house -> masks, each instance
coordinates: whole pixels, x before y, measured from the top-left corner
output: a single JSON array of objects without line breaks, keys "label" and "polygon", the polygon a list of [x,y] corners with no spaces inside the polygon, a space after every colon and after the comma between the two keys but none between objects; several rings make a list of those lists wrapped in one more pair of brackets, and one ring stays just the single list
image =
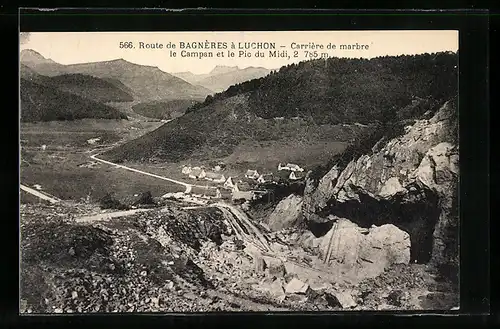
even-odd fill
[{"label": "house", "polygon": [[305,176],[302,172],[298,172],[292,171],[289,176],[288,178],[291,180],[296,180],[304,178]]},{"label": "house", "polygon": [[236,185],[232,192],[231,197],[232,201],[241,200],[246,200],[244,201],[253,200],[255,197],[255,195],[253,191],[239,191]]},{"label": "house", "polygon": [[189,178],[196,179],[201,179],[205,177],[206,176],[206,172],[202,169],[198,167],[194,167],[189,174]]},{"label": "house", "polygon": [[263,184],[261,183],[265,183],[268,182],[273,181],[273,175],[271,174],[262,174],[262,176],[261,174],[257,180],[257,182]]},{"label": "house", "polygon": [[214,171],[221,171],[222,169],[223,168],[219,165],[215,165],[217,166],[214,166]]},{"label": "house", "polygon": [[91,145],[93,145],[97,143],[101,140],[100,136],[99,138],[94,138],[87,140],[87,143]]},{"label": "house", "polygon": [[247,170],[246,174],[245,175],[246,178],[255,179],[256,179],[260,176],[257,170],[249,170],[251,169]]},{"label": "house", "polygon": [[231,189],[235,186],[233,182],[232,177],[228,177],[226,181],[224,183],[223,187],[227,189]]},{"label": "house", "polygon": [[236,183],[235,183],[232,189],[233,193],[235,191],[250,191],[252,190],[252,186],[246,182],[240,181]]},{"label": "house", "polygon": [[304,169],[297,165],[295,164],[289,163],[285,166],[289,169],[288,170],[296,172],[303,172],[304,170]]},{"label": "house", "polygon": [[184,166],[182,169],[182,174],[189,175],[192,169],[190,166]]},{"label": "house", "polygon": [[258,184],[256,180],[257,179],[241,177],[243,178],[239,180],[238,181],[237,183],[240,190],[247,191],[252,189]]},{"label": "house", "polygon": [[305,170],[296,164],[291,163],[287,163],[286,166],[283,166],[282,163],[279,163],[278,168],[279,171],[283,170],[287,170],[297,172],[302,172]]},{"label": "house", "polygon": [[226,180],[224,175],[219,173],[213,172],[207,172],[204,178],[207,180],[213,181],[219,183],[224,183]]}]

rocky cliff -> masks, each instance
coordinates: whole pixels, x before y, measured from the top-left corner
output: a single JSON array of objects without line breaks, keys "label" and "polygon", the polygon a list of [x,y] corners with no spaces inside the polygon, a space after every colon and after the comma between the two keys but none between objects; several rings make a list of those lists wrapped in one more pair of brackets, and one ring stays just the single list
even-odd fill
[{"label": "rocky cliff", "polygon": [[287,228],[291,227],[299,223],[301,217],[302,197],[298,196],[292,193],[291,195],[279,202],[275,209],[271,214],[268,219],[268,225],[271,230],[276,231]]},{"label": "rocky cliff", "polygon": [[[458,158],[458,116],[454,99],[445,103],[434,113],[405,127],[401,135],[391,139],[382,139],[374,145],[370,153],[354,159],[344,167],[335,166],[316,182],[308,177],[304,194],[302,211],[306,221],[317,237],[336,229],[339,218],[346,219],[361,228],[368,228],[390,224],[409,234],[411,242],[410,262],[429,263],[436,265],[456,265],[458,256],[458,179],[459,175]],[[323,253],[336,255],[341,251],[325,247]]]}]

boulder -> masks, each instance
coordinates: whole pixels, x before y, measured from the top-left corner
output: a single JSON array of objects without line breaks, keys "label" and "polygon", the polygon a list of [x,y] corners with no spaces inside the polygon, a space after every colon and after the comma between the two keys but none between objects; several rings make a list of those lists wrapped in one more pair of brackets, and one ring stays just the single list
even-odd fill
[{"label": "boulder", "polygon": [[375,277],[382,273],[385,269],[394,264],[406,264],[410,262],[410,248],[411,246],[410,237],[408,233],[391,224],[386,224],[379,227],[373,226],[369,229],[361,228],[347,219],[340,218],[334,224],[330,230],[322,239],[320,246],[320,255],[326,263],[335,260],[337,264],[342,264],[348,267],[355,269],[356,276],[360,279]]},{"label": "boulder", "polygon": [[269,287],[269,293],[274,297],[278,298],[282,298],[282,297],[285,293],[283,286],[283,281],[282,283],[281,279],[277,278],[277,279],[273,281]]},{"label": "boulder", "polygon": [[329,283],[323,281],[313,280],[308,280],[309,288],[317,293],[321,294],[332,288],[332,285]]},{"label": "boulder", "polygon": [[359,277],[368,278],[375,277],[382,273],[385,269],[394,264],[408,264],[410,261],[410,237],[408,233],[391,224],[386,224],[379,227],[371,227],[368,235],[364,236],[359,249],[358,260],[360,269],[358,273]]},{"label": "boulder", "polygon": [[323,237],[319,237],[319,238],[315,237],[313,233],[310,231],[305,231],[299,238],[298,243],[300,246],[307,250],[311,250],[315,251],[320,249],[319,248],[323,239]]},{"label": "boulder", "polygon": [[296,278],[293,278],[286,286],[284,291],[288,294],[305,294],[309,286],[307,284]]},{"label": "boulder", "polygon": [[256,284],[252,285],[252,288],[260,292],[267,293],[271,295],[272,297],[277,298],[283,298],[281,297],[285,294],[284,287],[283,289],[284,284],[283,280],[279,278],[274,278],[276,279],[266,279],[262,280],[259,284]]},{"label": "boulder", "polygon": [[327,294],[330,298],[329,304],[332,306],[339,306],[343,308],[344,309],[352,308],[357,306],[357,304],[352,295],[349,291],[345,290],[341,291],[332,291],[327,293]]},{"label": "boulder", "polygon": [[280,201],[274,210],[271,214],[268,219],[268,225],[271,231],[278,231],[284,229],[289,228],[297,224],[301,220],[302,214],[302,197],[292,194],[286,198]]},{"label": "boulder", "polygon": [[319,248],[320,248],[320,256],[327,261],[334,259],[343,264],[350,265],[355,265],[358,259],[358,255],[361,241],[363,237],[361,233],[360,229],[357,225],[346,219],[341,218],[336,221],[330,230],[321,240]]},{"label": "boulder", "polygon": [[281,260],[276,260],[274,261],[269,263],[268,268],[268,272],[271,277],[283,278],[286,274],[286,268],[284,264]]}]

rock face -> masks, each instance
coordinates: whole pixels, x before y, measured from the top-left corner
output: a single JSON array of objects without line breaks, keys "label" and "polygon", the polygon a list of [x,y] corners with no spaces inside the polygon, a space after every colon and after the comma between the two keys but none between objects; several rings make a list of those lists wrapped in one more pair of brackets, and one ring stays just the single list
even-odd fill
[{"label": "rock face", "polygon": [[[329,234],[335,235],[340,230],[345,233],[339,248],[329,249],[333,257],[343,257],[344,261],[351,262],[356,258],[353,250],[364,243],[380,243],[380,239],[391,238],[382,244],[407,246],[406,236],[396,229],[407,232],[411,239],[411,260],[424,263],[431,261],[437,264],[445,263],[457,257],[458,224],[457,201],[458,179],[459,174],[457,136],[458,123],[455,104],[453,100],[447,102],[429,119],[418,120],[412,125],[404,127],[399,136],[389,140],[381,140],[373,147],[371,152],[351,161],[343,168],[334,167],[320,179],[315,188],[312,180],[308,179],[304,194],[302,211],[306,222],[314,224],[334,222],[332,215],[336,218],[346,218],[353,223],[337,220],[337,227],[330,230]],[[363,238],[357,227],[370,228],[373,224],[381,227],[372,230]],[[407,255],[396,252],[397,261],[406,261]],[[383,224],[393,224],[385,229]]]},{"label": "rock face", "polygon": [[410,260],[410,235],[391,224],[386,224],[379,227],[374,226],[369,229],[361,228],[347,219],[336,219],[330,231],[325,236],[321,238],[320,247],[320,254],[324,260],[328,262],[334,260],[338,263],[355,269],[357,278],[370,278],[375,277],[381,273],[392,264],[407,264]]},{"label": "rock face", "polygon": [[268,220],[268,225],[270,229],[274,231],[278,231],[283,229],[288,228],[299,222],[302,217],[302,213],[301,209],[303,200],[302,201],[302,197],[292,194],[291,195],[279,202],[275,209],[271,214]]}]

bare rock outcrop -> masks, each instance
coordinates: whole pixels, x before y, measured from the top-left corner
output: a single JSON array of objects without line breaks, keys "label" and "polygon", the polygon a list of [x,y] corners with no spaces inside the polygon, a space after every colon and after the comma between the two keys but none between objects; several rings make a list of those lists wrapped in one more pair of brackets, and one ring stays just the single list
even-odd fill
[{"label": "bare rock outcrop", "polygon": [[301,209],[303,201],[301,196],[291,194],[286,198],[279,202],[274,210],[269,217],[268,221],[268,225],[270,229],[274,231],[278,231],[283,229],[288,228],[298,223],[302,217],[302,213]]},{"label": "bare rock outcrop", "polygon": [[[457,111],[455,101],[450,99],[429,119],[417,120],[414,124],[404,127],[397,137],[376,143],[371,152],[354,159],[343,168],[334,167],[319,180],[316,187],[311,179],[306,180],[302,211],[306,221],[313,224],[334,222],[330,215],[341,218],[346,218],[360,227],[369,228],[373,225],[393,224],[400,230],[407,232],[411,239],[411,259],[425,263],[433,260],[437,264],[446,262],[457,257],[457,240],[458,230],[457,197],[459,168],[458,163]],[[342,227],[353,238],[343,246],[349,250],[361,235],[352,225],[344,223]],[[352,259],[352,255],[343,253],[345,259]],[[330,234],[334,234],[327,225]]]},{"label": "bare rock outcrop", "polygon": [[394,264],[408,264],[410,261],[410,237],[408,233],[391,224],[387,224],[380,226],[373,226],[368,229],[362,228],[347,219],[341,218],[336,220],[328,233],[321,238],[320,247],[320,256],[327,262],[334,261],[345,266],[353,269],[358,279],[362,279],[375,277]]}]

